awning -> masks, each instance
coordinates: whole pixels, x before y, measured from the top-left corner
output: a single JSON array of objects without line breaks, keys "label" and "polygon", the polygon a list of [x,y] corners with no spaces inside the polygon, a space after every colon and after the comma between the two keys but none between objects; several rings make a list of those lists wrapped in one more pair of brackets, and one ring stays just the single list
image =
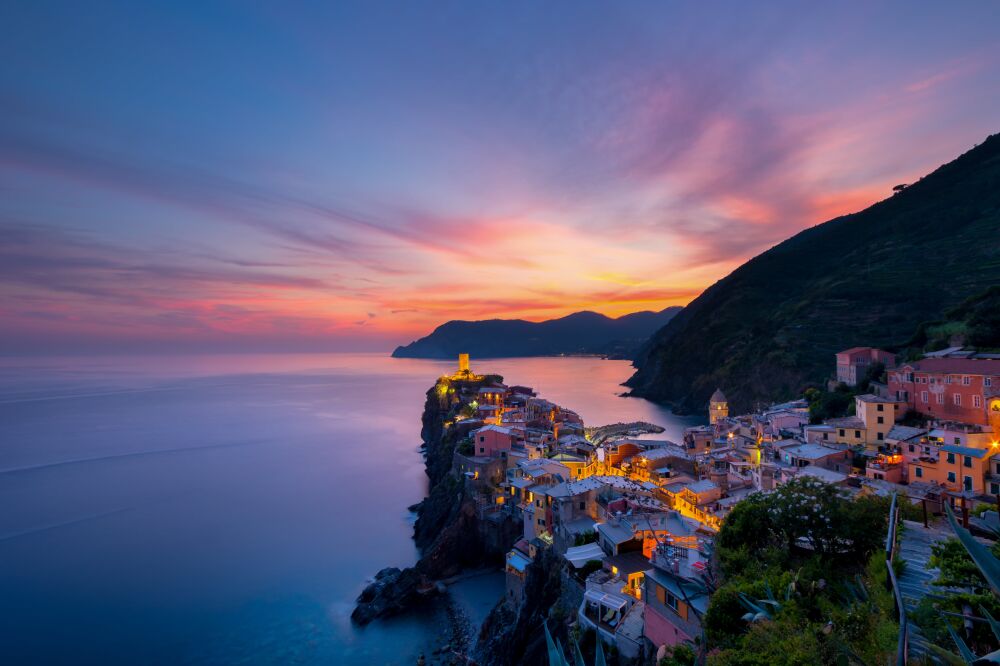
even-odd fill
[{"label": "awning", "polygon": [[581,546],[573,547],[568,548],[565,557],[576,568],[581,568],[585,565],[587,561],[593,560],[602,561],[606,556],[603,550],[595,542]]},{"label": "awning", "polygon": [[519,572],[523,573],[531,562],[521,554],[511,551],[513,552],[508,553],[507,564]]}]

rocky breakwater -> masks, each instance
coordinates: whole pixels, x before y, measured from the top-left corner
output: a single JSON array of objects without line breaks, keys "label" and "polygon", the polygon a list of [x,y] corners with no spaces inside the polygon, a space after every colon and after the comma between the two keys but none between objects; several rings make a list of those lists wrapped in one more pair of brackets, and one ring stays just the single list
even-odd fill
[{"label": "rocky breakwater", "polygon": [[493,539],[485,538],[486,531],[478,514],[475,494],[463,476],[451,470],[456,444],[466,438],[475,424],[454,422],[471,412],[470,405],[481,386],[503,380],[497,376],[488,376],[472,380],[454,380],[443,377],[428,391],[422,418],[421,436],[424,443],[426,473],[429,478],[429,495],[414,508],[418,513],[413,536],[422,556],[414,566],[402,570],[394,567],[380,570],[358,598],[351,619],[361,624],[400,613],[419,605],[425,600],[444,591],[446,581],[467,568],[499,563],[510,544],[501,550]]}]

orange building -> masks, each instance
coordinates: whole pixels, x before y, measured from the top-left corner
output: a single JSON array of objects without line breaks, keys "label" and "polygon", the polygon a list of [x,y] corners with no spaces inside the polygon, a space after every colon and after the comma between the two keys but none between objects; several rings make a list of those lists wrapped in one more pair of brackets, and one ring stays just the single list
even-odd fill
[{"label": "orange building", "polygon": [[881,363],[887,367],[895,364],[895,355],[884,351],[868,347],[856,347],[836,353],[836,380],[849,386],[855,386],[863,379],[870,366],[876,363]]},{"label": "orange building", "polygon": [[990,470],[991,458],[998,453],[997,447],[977,448],[954,445],[940,446],[937,456],[925,456],[908,463],[908,476],[910,483],[919,482],[929,483],[935,482],[949,490],[983,495],[988,490],[986,477]]},{"label": "orange building", "polygon": [[888,372],[888,384],[890,394],[913,410],[931,418],[983,425],[991,425],[991,414],[994,425],[1000,426],[1000,360],[991,359],[944,358],[929,358],[899,366]]}]

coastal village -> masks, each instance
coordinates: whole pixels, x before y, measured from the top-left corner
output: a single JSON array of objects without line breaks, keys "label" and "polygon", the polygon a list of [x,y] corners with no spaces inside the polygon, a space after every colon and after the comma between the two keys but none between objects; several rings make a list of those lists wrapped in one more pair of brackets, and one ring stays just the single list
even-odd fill
[{"label": "coastal village", "polygon": [[[686,428],[680,442],[663,439],[662,428],[643,423],[590,427],[570,408],[552,403],[527,386],[507,385],[494,376],[475,374],[465,353],[455,373],[440,379],[435,389],[442,403],[462,406],[443,427],[457,437],[452,469],[477,496],[477,512],[484,523],[514,520],[524,528],[505,558],[506,603],[514,612],[520,606],[528,567],[542,551],[554,550],[580,585],[575,621],[625,658],[666,654],[675,646],[699,642],[710,596],[712,543],[726,517],[741,500],[754,493],[769,493],[794,479],[815,478],[848,495],[897,495],[924,509],[953,505],[967,527],[972,505],[1000,503],[1000,357],[950,348],[907,362],[879,349],[858,347],[839,352],[831,360],[830,386],[853,387],[865,381],[866,392],[853,394],[853,414],[812,424],[806,400],[771,405],[749,414],[731,414],[723,386],[714,392],[708,406],[708,424]],[[875,365],[886,382],[867,381]]]}]

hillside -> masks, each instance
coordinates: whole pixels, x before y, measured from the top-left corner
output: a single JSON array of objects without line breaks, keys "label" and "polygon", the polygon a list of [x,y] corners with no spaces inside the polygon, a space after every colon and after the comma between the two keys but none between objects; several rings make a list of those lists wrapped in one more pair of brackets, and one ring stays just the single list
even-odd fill
[{"label": "hillside", "polygon": [[804,231],[756,257],[710,287],[650,340],[636,358],[637,373],[628,381],[634,394],[676,405],[681,411],[702,409],[715,387],[721,387],[737,412],[751,408],[755,402],[797,397],[805,384],[822,381],[833,373],[834,352],[857,345],[903,346],[922,322],[940,319],[944,311],[1000,282],[1000,134],[993,137],[893,196],[858,213],[837,218]]},{"label": "hillside", "polygon": [[563,355],[574,354],[602,354],[618,358],[630,358],[652,334],[666,324],[682,308],[671,307],[659,312],[643,311],[613,319],[594,312],[579,312],[557,319],[540,322],[520,320],[450,321],[438,327],[429,335],[395,350],[391,356],[407,358],[452,358],[465,351],[478,358]]}]

